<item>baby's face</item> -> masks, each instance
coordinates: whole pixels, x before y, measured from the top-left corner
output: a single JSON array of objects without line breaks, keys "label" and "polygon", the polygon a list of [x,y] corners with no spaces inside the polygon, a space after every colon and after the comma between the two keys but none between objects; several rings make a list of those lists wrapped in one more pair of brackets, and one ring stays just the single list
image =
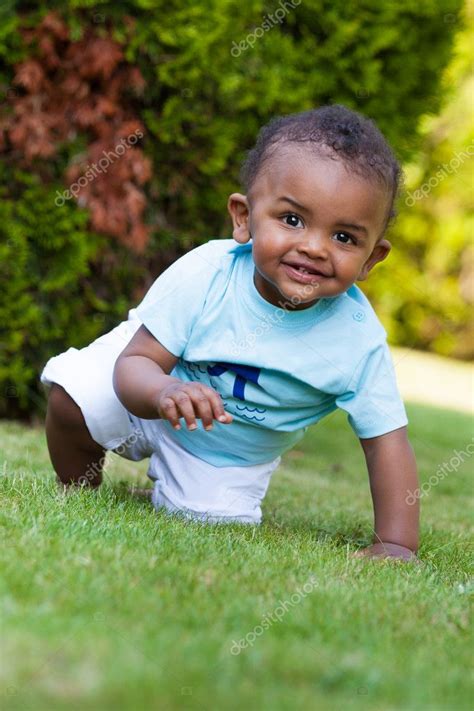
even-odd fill
[{"label": "baby's face", "polygon": [[256,180],[248,197],[235,193],[229,197],[228,207],[234,223],[234,239],[242,243],[252,238],[255,267],[254,282],[259,293],[272,304],[288,309],[306,309],[322,297],[333,297],[344,292],[358,279],[364,279],[372,267],[387,256],[391,244],[381,238],[388,208],[388,194],[384,189],[353,173],[349,173],[341,161],[304,152],[300,147],[288,146],[275,157],[271,158]]}]

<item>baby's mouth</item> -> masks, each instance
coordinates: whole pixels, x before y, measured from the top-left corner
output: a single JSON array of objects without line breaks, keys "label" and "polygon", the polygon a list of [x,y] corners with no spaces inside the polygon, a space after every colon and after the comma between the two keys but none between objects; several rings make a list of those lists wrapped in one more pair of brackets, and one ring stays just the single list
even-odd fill
[{"label": "baby's mouth", "polygon": [[319,281],[330,276],[330,275],[322,271],[311,266],[294,262],[282,262],[285,271],[291,278],[308,283]]}]

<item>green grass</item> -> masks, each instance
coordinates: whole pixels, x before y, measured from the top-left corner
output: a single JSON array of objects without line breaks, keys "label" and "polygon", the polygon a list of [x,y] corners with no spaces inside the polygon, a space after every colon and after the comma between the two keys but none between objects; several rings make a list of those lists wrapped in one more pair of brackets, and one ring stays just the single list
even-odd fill
[{"label": "green grass", "polygon": [[[422,500],[422,566],[352,559],[349,553],[370,541],[372,515],[367,476],[360,447],[340,412],[311,430],[275,473],[264,506],[265,523],[260,527],[202,525],[155,513],[149,504],[126,493],[129,482],[145,483],[146,462],[134,463],[112,456],[108,481],[99,492],[79,492],[65,498],[57,494],[42,429],[26,429],[13,422],[0,425],[4,462],[1,467],[3,543],[2,548],[2,709],[294,709],[365,711],[470,709],[472,700],[468,669],[472,660],[468,616],[469,580],[470,460],[440,481]],[[414,405],[408,407],[411,439],[418,457],[421,481],[427,481],[442,464],[473,441],[470,419],[462,414]],[[242,639],[278,607],[280,617],[239,654],[231,654],[232,641]],[[317,584],[303,597],[296,592],[313,576]]]}]

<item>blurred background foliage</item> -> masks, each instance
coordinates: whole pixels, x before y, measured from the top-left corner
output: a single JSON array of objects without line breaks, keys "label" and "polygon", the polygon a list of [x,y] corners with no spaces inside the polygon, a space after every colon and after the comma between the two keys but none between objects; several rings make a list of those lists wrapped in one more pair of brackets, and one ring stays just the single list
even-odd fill
[{"label": "blurred background foliage", "polygon": [[465,6],[464,27],[456,34],[452,58],[441,79],[440,88],[443,104],[438,114],[426,113],[421,116],[419,124],[420,146],[404,165],[406,192],[400,202],[398,219],[391,230],[390,237],[394,248],[387,262],[381,264],[372,274],[364,289],[376,307],[379,316],[387,329],[391,342],[464,359],[472,359],[474,352],[474,325],[473,321],[474,281],[473,211],[474,205],[474,125],[473,120],[474,98],[474,4],[470,2]]},{"label": "blurred background foliage", "polygon": [[[161,270],[183,253],[207,239],[232,236],[226,205],[228,194],[238,189],[239,164],[254,142],[260,127],[273,117],[329,103],[342,103],[375,119],[407,169],[407,189],[413,193],[472,143],[471,4],[463,7],[462,0],[383,1],[307,0],[292,8],[289,2],[218,0],[190,3],[185,0],[126,0],[122,2],[79,0],[3,0],[0,9],[0,275],[2,291],[0,353],[0,417],[29,417],[41,408],[42,396],[37,377],[47,359],[71,346],[82,347],[126,317],[128,309],[139,301]],[[395,248],[388,261],[377,268],[365,287],[393,342],[467,359],[474,349],[469,333],[473,257],[468,238],[472,223],[472,170],[470,156],[409,207],[401,197],[399,218],[389,233]],[[145,137],[72,199],[58,207],[57,198],[106,150],[113,150],[119,139],[138,127]],[[279,8],[286,8],[285,16],[251,46],[231,52]]]}]

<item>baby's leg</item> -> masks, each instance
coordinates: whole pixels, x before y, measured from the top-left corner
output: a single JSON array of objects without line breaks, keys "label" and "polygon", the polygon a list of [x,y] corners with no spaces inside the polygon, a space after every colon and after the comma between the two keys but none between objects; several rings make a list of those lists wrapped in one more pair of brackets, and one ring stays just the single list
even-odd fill
[{"label": "baby's leg", "polygon": [[81,409],[60,385],[53,383],[49,394],[46,421],[46,434],[48,447],[52,463],[60,481],[65,485],[72,484],[98,487],[102,480],[102,469],[106,450],[93,440],[86,425]]}]

